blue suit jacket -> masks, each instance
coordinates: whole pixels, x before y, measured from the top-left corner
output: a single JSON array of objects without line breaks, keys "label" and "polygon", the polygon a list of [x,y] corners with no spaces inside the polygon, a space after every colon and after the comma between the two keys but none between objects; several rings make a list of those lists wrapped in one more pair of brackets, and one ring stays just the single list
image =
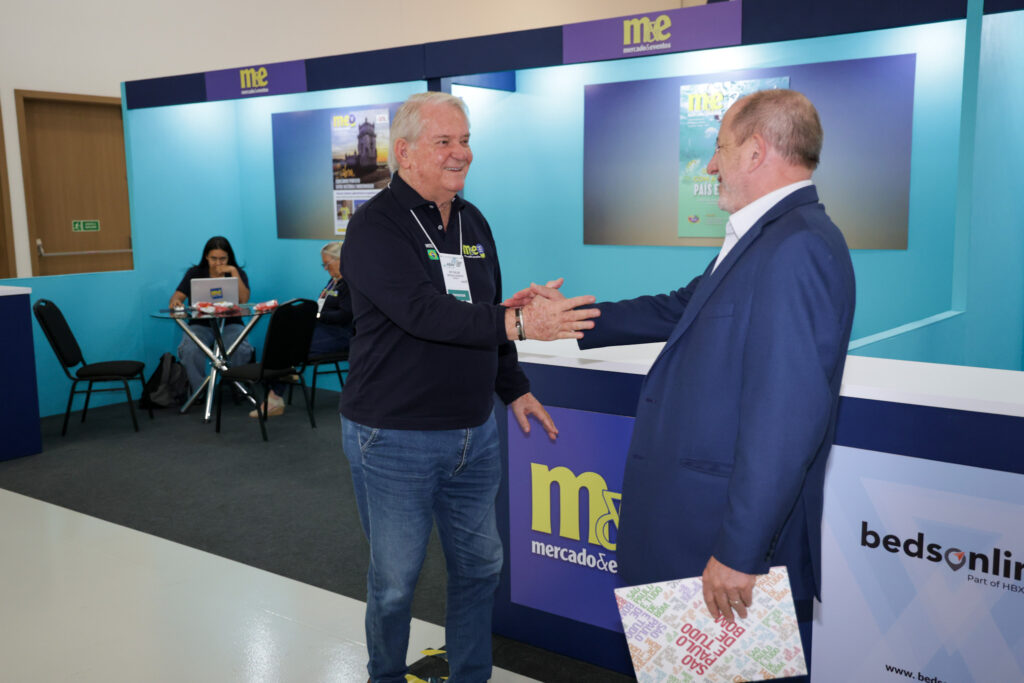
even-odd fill
[{"label": "blue suit jacket", "polygon": [[854,311],[855,285],[848,247],[811,186],[799,189],[776,204],[741,238],[713,274],[711,266],[685,288],[667,294],[599,305],[602,315],[580,343],[581,348],[667,340],[643,384],[624,475],[617,552],[622,577],[629,585],[700,575],[710,555],[733,569],[759,575],[778,563],[788,565],[795,599],[820,595],[820,530],[825,463],[833,440],[839,391]]}]

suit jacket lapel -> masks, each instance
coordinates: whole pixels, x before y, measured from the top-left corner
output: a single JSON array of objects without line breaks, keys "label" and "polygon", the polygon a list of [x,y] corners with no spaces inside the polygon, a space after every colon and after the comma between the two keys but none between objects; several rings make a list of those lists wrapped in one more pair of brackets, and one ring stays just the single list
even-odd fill
[{"label": "suit jacket lapel", "polygon": [[709,265],[685,310],[683,315],[662,351],[662,355],[685,333],[704,305],[742,255],[760,236],[765,226],[787,213],[798,206],[819,201],[815,187],[811,185],[797,190],[782,199],[765,213],[736,244],[717,268],[712,272],[714,261]]}]

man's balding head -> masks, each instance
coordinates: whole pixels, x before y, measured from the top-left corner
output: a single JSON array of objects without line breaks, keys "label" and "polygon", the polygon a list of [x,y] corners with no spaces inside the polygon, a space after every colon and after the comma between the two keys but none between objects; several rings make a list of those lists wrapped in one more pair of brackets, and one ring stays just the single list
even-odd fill
[{"label": "man's balding head", "polygon": [[759,91],[740,99],[730,108],[732,132],[738,141],[745,141],[755,134],[759,134],[784,158],[791,163],[803,166],[813,171],[819,163],[823,139],[823,130],[816,109],[807,97],[797,91],[785,89]]}]

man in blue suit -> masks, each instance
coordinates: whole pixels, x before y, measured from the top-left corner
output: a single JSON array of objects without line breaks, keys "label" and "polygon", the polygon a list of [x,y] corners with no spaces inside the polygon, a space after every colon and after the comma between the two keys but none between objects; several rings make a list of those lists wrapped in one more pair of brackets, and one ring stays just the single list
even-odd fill
[{"label": "man in blue suit", "polygon": [[[739,99],[726,113],[708,170],[719,180],[719,206],[731,214],[723,248],[704,273],[676,292],[599,305],[601,316],[580,342],[581,348],[668,340],[644,380],[624,476],[617,553],[622,578],[628,585],[703,575],[705,600],[712,616],[745,617],[756,576],[781,563],[787,566],[807,643],[813,596],[820,596],[820,531],[825,464],[833,439],[840,386],[854,311],[854,275],[846,242],[819,202],[811,177],[819,159],[823,135],[816,110],[804,95],[791,90],[768,90]],[[536,296],[561,297],[555,288],[534,286]]]}]

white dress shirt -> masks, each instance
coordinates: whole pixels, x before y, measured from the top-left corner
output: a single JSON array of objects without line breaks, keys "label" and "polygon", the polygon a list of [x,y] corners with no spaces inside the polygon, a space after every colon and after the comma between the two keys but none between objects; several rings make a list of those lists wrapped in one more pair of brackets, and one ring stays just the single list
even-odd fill
[{"label": "white dress shirt", "polygon": [[731,215],[726,226],[726,235],[712,272],[718,267],[738,241],[749,231],[751,227],[767,213],[774,205],[793,192],[799,189],[813,184],[813,180],[807,179],[787,185],[760,197]]}]

